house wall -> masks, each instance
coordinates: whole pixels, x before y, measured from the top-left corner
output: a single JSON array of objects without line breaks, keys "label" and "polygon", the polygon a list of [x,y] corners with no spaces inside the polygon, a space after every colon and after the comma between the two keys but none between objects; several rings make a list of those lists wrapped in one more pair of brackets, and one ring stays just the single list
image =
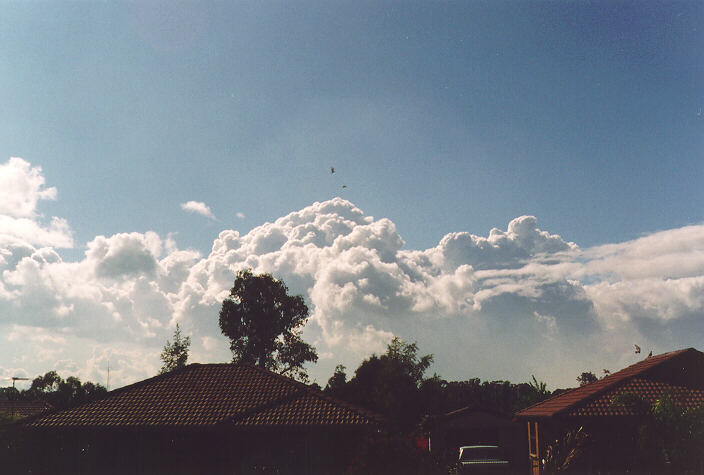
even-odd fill
[{"label": "house wall", "polygon": [[130,430],[109,429],[97,430],[36,430],[24,431],[18,435],[16,449],[2,457],[13,470],[6,473],[111,474],[174,474],[267,473],[298,474],[343,473],[357,446],[367,437],[364,432],[318,429],[238,431],[216,429],[206,430],[156,430],[152,429]]}]

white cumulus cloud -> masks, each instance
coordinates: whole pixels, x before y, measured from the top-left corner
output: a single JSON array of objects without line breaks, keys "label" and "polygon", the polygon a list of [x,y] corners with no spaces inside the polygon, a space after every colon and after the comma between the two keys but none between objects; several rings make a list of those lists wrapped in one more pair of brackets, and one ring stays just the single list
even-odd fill
[{"label": "white cumulus cloud", "polygon": [[56,200],[57,190],[53,187],[45,187],[45,181],[41,167],[33,166],[22,158],[12,157],[4,164],[0,164],[0,251],[5,249],[0,255],[0,266],[3,261],[3,254],[8,255],[7,248],[34,248],[34,246],[50,246],[60,248],[68,248],[73,246],[72,232],[66,220],[58,217],[51,218],[48,223],[37,212],[37,205],[40,200]]},{"label": "white cumulus cloud", "polygon": [[33,166],[22,158],[12,157],[7,163],[0,165],[0,214],[16,217],[31,217],[35,215],[37,202],[41,200],[56,200],[57,190],[53,187],[45,188],[45,179],[42,174],[42,169],[38,166]]},{"label": "white cumulus cloud", "polygon": [[213,220],[216,219],[210,208],[204,202],[194,201],[188,201],[180,205],[182,210],[199,214]]},{"label": "white cumulus cloud", "polygon": [[[192,359],[200,361],[229,361],[228,343],[216,324],[219,310],[238,269],[251,268],[255,273],[268,272],[287,283],[291,293],[304,295],[312,314],[303,336],[318,348],[321,359],[311,372],[323,385],[338,362],[352,368],[372,352],[380,352],[394,334],[418,343],[421,351],[435,354],[435,371],[452,380],[476,377],[525,381],[533,374],[555,386],[570,386],[581,371],[619,368],[634,361],[632,343],[656,352],[697,345],[704,336],[704,224],[657,232],[634,240],[585,249],[539,227],[537,218],[523,215],[484,236],[463,231],[449,233],[430,249],[408,249],[391,219],[370,217],[350,202],[340,198],[313,204],[242,234],[235,230],[221,230],[207,255],[180,249],[172,239],[153,232],[129,232],[95,237],[87,243],[84,257],[72,262],[63,261],[59,249],[70,243],[70,228],[57,217],[53,224],[42,224],[35,208],[38,201],[56,194],[46,192],[40,170],[18,159],[8,168],[29,184],[14,191],[14,203],[0,214],[10,225],[0,241],[0,367],[33,375],[53,368],[74,369],[83,377],[105,383],[108,359],[111,366],[111,386],[125,384],[156,373],[161,349],[178,322],[192,340]],[[24,219],[46,235],[21,228]]]}]

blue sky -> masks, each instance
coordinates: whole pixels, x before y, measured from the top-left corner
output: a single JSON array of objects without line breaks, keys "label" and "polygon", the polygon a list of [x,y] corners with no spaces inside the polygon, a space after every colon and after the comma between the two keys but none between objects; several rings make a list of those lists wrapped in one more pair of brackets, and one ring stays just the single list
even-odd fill
[{"label": "blue sky", "polygon": [[[118,233],[139,233],[134,239],[163,261],[175,249],[197,251],[205,263],[221,230],[235,230],[259,243],[261,227],[291,213],[320,211],[312,205],[341,197],[347,204],[334,207],[340,220],[357,208],[383,229],[386,217],[395,229],[377,239],[401,239],[400,252],[424,252],[436,247],[447,234],[465,232],[488,239],[492,227],[508,232],[509,222],[524,215],[537,217],[536,229],[575,245],[582,254],[570,257],[571,264],[606,260],[608,246],[649,243],[659,236],[689,236],[704,220],[704,5],[700,2],[303,2],[7,2],[0,5],[0,164],[20,156],[11,168],[29,182],[32,168],[45,180],[42,186],[16,189],[21,195],[56,188],[55,199],[45,194],[29,214],[7,206],[5,212],[15,220],[30,219],[46,230],[53,215],[65,220],[61,239],[31,239],[8,224],[4,230],[34,250],[52,246],[66,265],[87,266],[99,235],[118,247]],[[341,302],[329,307],[312,290],[330,267],[305,272],[258,261],[260,271],[277,272],[308,298],[318,318],[339,321],[358,330],[371,324],[379,339],[346,354],[323,323],[309,332],[330,359],[319,371],[322,383],[338,356],[352,367],[367,350],[379,351],[383,335],[397,333],[434,351],[457,329],[386,325],[382,319],[398,310],[387,306],[377,319],[367,321]],[[87,343],[106,338],[86,329],[77,302],[51,303],[67,316],[59,323],[21,321],[23,286],[4,273],[5,301],[14,305],[0,325],[19,336],[24,328],[61,335],[67,348],[78,338]],[[614,294],[603,289],[608,283],[620,291],[630,285],[610,275],[571,270],[559,277],[566,282],[580,280],[592,305],[586,310],[605,332],[604,308],[632,322],[627,301],[614,311]],[[112,346],[134,356],[158,351],[178,319],[196,331],[196,316],[176,311],[178,299],[162,287],[164,319],[152,328],[136,314],[147,334],[140,346],[129,349],[116,339]],[[655,329],[641,331],[661,351],[688,344],[679,325],[701,324],[702,308],[691,295],[674,307],[654,301],[670,339],[657,345]],[[544,288],[536,295],[513,289],[515,301],[476,308],[466,316],[489,328],[494,314],[517,311],[521,298],[547,299]],[[23,369],[32,374],[49,369],[53,360],[16,362],[0,351],[0,366],[7,371]],[[87,377],[99,377],[87,369],[88,356],[66,350],[56,357]],[[575,311],[553,302],[528,314],[548,326],[557,313]],[[697,265],[680,276],[664,270],[652,278],[667,286],[674,279],[702,279],[704,268]],[[579,362],[546,372],[545,380],[569,381]],[[485,376],[521,378],[525,375],[486,364],[475,371]],[[461,263],[477,268],[517,268],[518,262],[483,264],[471,252]],[[687,260],[698,262],[702,241],[671,242],[672,249],[690,249]],[[462,377],[449,355],[437,357],[439,373]],[[181,208],[189,200],[209,207],[212,218]],[[667,251],[660,260],[666,270],[680,261]],[[129,319],[135,303],[128,312],[113,302],[115,318]],[[447,303],[445,323],[464,312]],[[228,261],[230,271],[251,262],[245,257]],[[202,346],[196,349],[204,359],[222,357]],[[603,358],[621,364],[626,354],[616,352]],[[538,251],[531,247],[518,257],[535,259]],[[125,370],[125,382],[142,375]],[[144,283],[141,267],[132,284]],[[212,329],[198,337],[215,339]]]}]

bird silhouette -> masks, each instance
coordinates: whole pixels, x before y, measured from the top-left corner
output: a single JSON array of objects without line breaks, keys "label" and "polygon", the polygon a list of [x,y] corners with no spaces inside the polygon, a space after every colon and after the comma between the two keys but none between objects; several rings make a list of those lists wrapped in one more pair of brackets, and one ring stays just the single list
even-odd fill
[{"label": "bird silhouette", "polygon": [[330,173],[333,174],[335,173],[335,169],[334,167],[330,167]]},{"label": "bird silhouette", "polygon": [[641,349],[637,344],[633,345],[635,346],[635,352],[636,354],[640,354],[641,353]]},{"label": "bird silhouette", "polygon": [[347,185],[342,185],[342,188],[347,188]]},{"label": "bird silhouette", "polygon": [[611,374],[610,370],[606,369],[603,369],[603,372],[605,376],[607,376]]}]

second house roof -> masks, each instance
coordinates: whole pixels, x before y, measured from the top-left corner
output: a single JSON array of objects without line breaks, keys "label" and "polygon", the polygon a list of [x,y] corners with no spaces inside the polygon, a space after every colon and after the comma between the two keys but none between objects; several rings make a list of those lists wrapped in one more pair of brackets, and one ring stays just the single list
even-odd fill
[{"label": "second house roof", "polygon": [[67,409],[50,412],[27,422],[29,427],[101,427],[226,427],[275,428],[308,426],[349,427],[371,426],[382,421],[381,416],[331,397],[304,384],[255,366],[230,364],[191,364],[181,369],[145,380],[110,392],[103,399]]}]

